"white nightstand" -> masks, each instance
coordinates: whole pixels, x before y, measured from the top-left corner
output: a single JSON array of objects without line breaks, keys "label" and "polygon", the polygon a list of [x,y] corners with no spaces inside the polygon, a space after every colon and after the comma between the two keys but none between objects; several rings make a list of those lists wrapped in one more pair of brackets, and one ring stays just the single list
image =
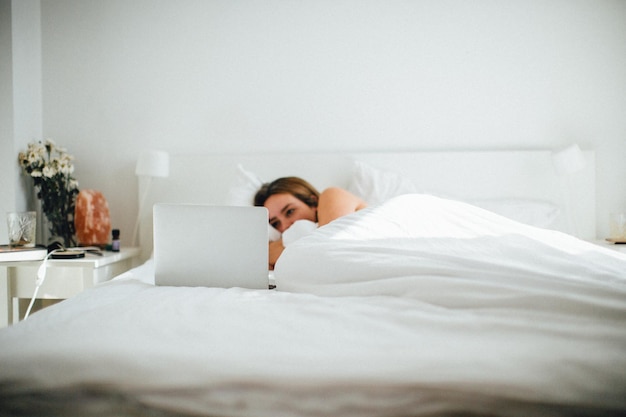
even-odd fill
[{"label": "white nightstand", "polygon": [[591,242],[600,246],[625,253],[626,253],[626,244],[617,244],[604,240],[595,240]]},{"label": "white nightstand", "polygon": [[[103,252],[103,256],[88,254],[83,258],[63,260],[57,259],[48,259],[48,266],[45,280],[38,293],[37,299],[48,300],[60,300],[69,298],[94,285],[109,280],[139,264],[140,248],[122,248],[121,252]],[[22,261],[18,262],[0,262],[0,269],[5,269],[6,279],[6,297],[0,301],[0,305],[7,313],[7,325],[15,322],[14,317],[21,319],[25,311],[13,311],[21,309],[15,307],[14,300],[25,300],[27,305],[34,293],[37,271],[42,261]]]}]

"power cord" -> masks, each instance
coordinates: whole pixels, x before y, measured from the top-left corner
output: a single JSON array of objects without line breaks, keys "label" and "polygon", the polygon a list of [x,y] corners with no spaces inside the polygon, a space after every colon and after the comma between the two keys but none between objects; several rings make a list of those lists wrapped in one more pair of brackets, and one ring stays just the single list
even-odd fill
[{"label": "power cord", "polygon": [[36,286],[32,297],[24,317],[25,321],[29,316],[35,301],[40,288],[42,285],[46,277],[48,260],[56,253],[69,251],[72,250],[79,250],[90,253],[95,255],[102,256],[102,251],[97,247],[90,246],[88,247],[83,247],[65,248],[61,245],[59,243],[57,248],[50,251],[43,260],[42,264],[39,267],[37,273]]},{"label": "power cord", "polygon": [[37,278],[35,282],[36,286],[32,297],[24,317],[24,321],[28,318],[35,301],[40,288],[44,281],[46,276],[48,259],[55,253],[66,250],[63,248],[58,248],[60,249],[55,249],[49,252],[44,259],[42,263],[39,267],[37,273]]}]

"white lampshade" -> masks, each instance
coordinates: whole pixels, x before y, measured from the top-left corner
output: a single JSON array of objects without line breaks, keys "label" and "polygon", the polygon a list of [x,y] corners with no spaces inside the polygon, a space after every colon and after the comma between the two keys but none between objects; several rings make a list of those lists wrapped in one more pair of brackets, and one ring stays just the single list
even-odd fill
[{"label": "white lampshade", "polygon": [[586,166],[585,156],[578,145],[574,144],[553,153],[552,156],[553,161],[556,172],[560,175],[570,175],[583,170]]},{"label": "white lampshade", "polygon": [[138,158],[135,172],[137,176],[160,177],[169,177],[169,155],[166,151],[152,150],[147,151],[142,151]]}]

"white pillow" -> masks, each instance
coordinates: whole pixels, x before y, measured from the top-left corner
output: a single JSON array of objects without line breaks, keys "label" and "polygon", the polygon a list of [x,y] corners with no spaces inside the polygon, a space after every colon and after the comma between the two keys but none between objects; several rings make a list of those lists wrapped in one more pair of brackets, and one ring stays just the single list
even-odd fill
[{"label": "white pillow", "polygon": [[264,183],[259,176],[252,172],[247,170],[240,164],[237,165],[237,175],[233,184],[229,190],[229,205],[240,206],[250,206],[254,204],[254,196]]},{"label": "white pillow", "polygon": [[[355,161],[353,171],[353,177],[349,186],[350,191],[363,199],[371,205],[377,205],[395,196],[420,192],[415,184],[407,178],[391,171],[382,170],[371,166],[361,161]],[[560,209],[550,202],[522,199],[486,199],[484,200],[471,200],[466,202],[519,222],[533,226],[547,228],[553,225],[560,214]],[[453,197],[445,196],[445,198],[456,199]]]},{"label": "white pillow", "polygon": [[354,161],[353,176],[349,185],[348,190],[363,199],[370,205],[377,205],[391,198],[399,195],[419,192],[415,184],[408,179],[394,172],[382,170],[371,166],[361,161]]},{"label": "white pillow", "polygon": [[522,199],[492,199],[490,200],[480,200],[468,201],[469,203],[492,212],[528,225],[544,228],[548,228],[553,225],[560,214],[560,209],[555,205],[549,202],[545,201]]},{"label": "white pillow", "polygon": [[[229,205],[238,206],[252,206],[254,203],[254,196],[264,183],[259,176],[252,172],[247,170],[240,164],[237,165],[237,176],[233,184],[229,190]],[[268,223],[268,229],[269,241],[275,241],[281,239],[281,233]]]}]

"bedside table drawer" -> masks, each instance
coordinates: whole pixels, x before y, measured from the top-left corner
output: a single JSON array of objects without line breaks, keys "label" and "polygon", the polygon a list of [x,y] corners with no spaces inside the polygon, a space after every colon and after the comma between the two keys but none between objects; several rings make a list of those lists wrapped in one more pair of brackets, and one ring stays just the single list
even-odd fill
[{"label": "bedside table drawer", "polygon": [[[49,266],[46,274],[46,278],[39,290],[38,298],[51,299],[64,299],[69,298],[94,285],[92,271],[84,268],[60,267]],[[23,267],[19,268],[10,268],[7,275],[12,297],[21,298],[31,298],[35,290],[35,283],[37,275],[38,267]]]}]

